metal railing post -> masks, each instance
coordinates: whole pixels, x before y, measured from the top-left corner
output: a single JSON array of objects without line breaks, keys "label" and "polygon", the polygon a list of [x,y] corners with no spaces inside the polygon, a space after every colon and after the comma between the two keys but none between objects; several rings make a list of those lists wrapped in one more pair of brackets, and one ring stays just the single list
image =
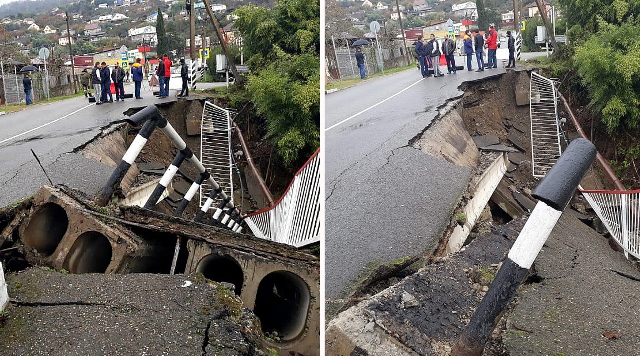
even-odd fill
[{"label": "metal railing post", "polygon": [[178,152],[175,157],[170,166],[169,166],[156,186],[154,190],[145,203],[144,208],[149,209],[156,205],[156,204],[168,186],[180,167],[184,160],[192,156],[194,154],[187,148],[179,151]]},{"label": "metal railing post", "polygon": [[573,141],[535,190],[533,196],[539,201],[519,235],[481,302],[470,321],[457,340],[452,349],[451,356],[480,356],[493,330],[501,317],[504,310],[515,294],[518,287],[526,277],[534,261],[571,198],[580,181],[595,159],[596,151],[595,146],[587,140],[579,138]]}]

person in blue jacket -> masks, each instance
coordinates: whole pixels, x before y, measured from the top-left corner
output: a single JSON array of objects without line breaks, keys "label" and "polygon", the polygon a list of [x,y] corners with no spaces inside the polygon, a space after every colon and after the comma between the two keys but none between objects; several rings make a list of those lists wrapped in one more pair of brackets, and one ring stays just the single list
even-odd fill
[{"label": "person in blue jacket", "polygon": [[134,82],[134,95],[135,99],[142,99],[140,92],[141,90],[141,84],[143,80],[143,68],[141,64],[141,58],[137,58],[135,63],[133,64],[131,69],[132,77],[132,78]]},{"label": "person in blue jacket", "polygon": [[468,29],[465,33],[464,40],[463,39],[464,50],[467,60],[467,67],[468,71],[472,71],[472,58],[474,53],[473,46],[473,42],[470,35],[470,31]]},{"label": "person in blue jacket", "polygon": [[424,39],[422,35],[418,35],[417,41],[415,45],[415,51],[417,55],[420,65],[420,69],[423,79],[430,76],[428,68],[427,59],[428,55],[427,50]]},{"label": "person in blue jacket", "polygon": [[32,104],[31,94],[32,90],[32,83],[31,78],[30,78],[28,73],[25,73],[23,79],[23,83],[26,100],[26,105],[28,105]]}]

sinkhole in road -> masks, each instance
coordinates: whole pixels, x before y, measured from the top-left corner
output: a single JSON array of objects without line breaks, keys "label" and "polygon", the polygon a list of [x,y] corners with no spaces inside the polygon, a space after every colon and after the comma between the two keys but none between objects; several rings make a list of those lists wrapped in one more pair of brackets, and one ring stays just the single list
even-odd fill
[{"label": "sinkhole in road", "polygon": [[40,255],[49,256],[54,253],[58,245],[67,231],[69,221],[66,213],[64,209],[58,205],[53,203],[47,203],[34,213],[24,231],[22,235],[23,241],[26,245],[35,249]]}]

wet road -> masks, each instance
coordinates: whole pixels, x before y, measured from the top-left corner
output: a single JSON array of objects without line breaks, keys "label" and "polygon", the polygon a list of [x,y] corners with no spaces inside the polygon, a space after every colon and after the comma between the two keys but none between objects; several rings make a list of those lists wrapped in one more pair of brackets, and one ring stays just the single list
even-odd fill
[{"label": "wet road", "polygon": [[[141,107],[165,101],[175,100],[175,98],[158,99],[149,91],[142,90],[142,100],[127,99],[123,102],[108,103],[98,106],[89,103],[86,98],[80,97],[49,103],[37,103],[20,111],[0,116],[1,129],[0,134],[0,163],[2,167],[0,174],[0,207],[34,194],[41,185],[50,184],[30,151],[32,149],[38,156],[54,184],[64,184],[91,194],[97,192],[110,176],[113,168],[97,162],[86,159],[72,152],[75,148],[89,141],[101,132],[101,128],[123,119],[125,110],[134,107]],[[132,93],[134,89],[131,82],[125,85],[125,93]],[[201,89],[215,84],[199,83],[197,88]]]},{"label": "wet road", "polygon": [[470,169],[457,166],[418,151],[409,145],[410,140],[421,134],[438,114],[438,108],[443,106],[450,100],[461,96],[462,92],[457,89],[462,82],[504,73],[504,69],[500,68],[479,73],[464,71],[442,77],[422,79],[417,70],[410,70],[396,74],[363,81],[359,85],[327,95],[325,101],[325,167],[326,171],[325,246],[325,290],[327,299],[334,299],[345,295],[354,281],[367,272],[371,265],[380,262],[390,262],[403,257],[428,253],[436,244],[458,198],[467,183]]}]

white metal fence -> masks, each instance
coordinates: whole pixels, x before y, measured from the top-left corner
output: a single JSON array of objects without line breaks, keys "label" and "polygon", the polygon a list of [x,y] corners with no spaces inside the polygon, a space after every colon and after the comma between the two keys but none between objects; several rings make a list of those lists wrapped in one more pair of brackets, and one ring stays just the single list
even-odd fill
[{"label": "white metal fence", "polygon": [[557,110],[557,96],[555,87],[553,81],[532,71],[530,85],[530,110],[532,157],[533,177],[544,177],[549,169],[553,166],[561,154],[560,137]]},{"label": "white metal fence", "polygon": [[[200,160],[204,166],[208,169],[214,178],[233,203],[233,168],[231,152],[231,130],[230,115],[229,111],[206,101],[203,110],[201,126],[201,153]],[[206,180],[200,190],[200,206],[202,207],[207,199],[212,188]],[[214,209],[219,201],[219,198],[215,198],[214,205],[210,208]]]},{"label": "white metal fence", "polygon": [[319,241],[320,221],[320,162],[317,150],[303,167],[299,170],[285,193],[275,205],[269,208],[247,215],[244,220],[257,237],[291,245],[297,247],[301,247]]},{"label": "white metal fence", "polygon": [[640,259],[640,190],[630,191],[605,191],[581,190],[583,195],[589,203],[603,223],[611,235],[624,250],[626,255],[630,254]]},{"label": "white metal fence", "polygon": [[[610,190],[585,190],[579,187],[580,191],[616,242],[623,248],[626,257],[630,254],[636,258],[640,259],[640,190],[628,191]],[[538,152],[538,168],[533,164],[534,176],[544,176],[546,172],[555,162],[561,153],[560,142],[560,127],[557,112],[557,97],[553,81],[532,72],[531,83],[531,105],[532,137],[531,141],[534,163]],[[534,138],[534,126],[536,126],[537,133]]]}]

